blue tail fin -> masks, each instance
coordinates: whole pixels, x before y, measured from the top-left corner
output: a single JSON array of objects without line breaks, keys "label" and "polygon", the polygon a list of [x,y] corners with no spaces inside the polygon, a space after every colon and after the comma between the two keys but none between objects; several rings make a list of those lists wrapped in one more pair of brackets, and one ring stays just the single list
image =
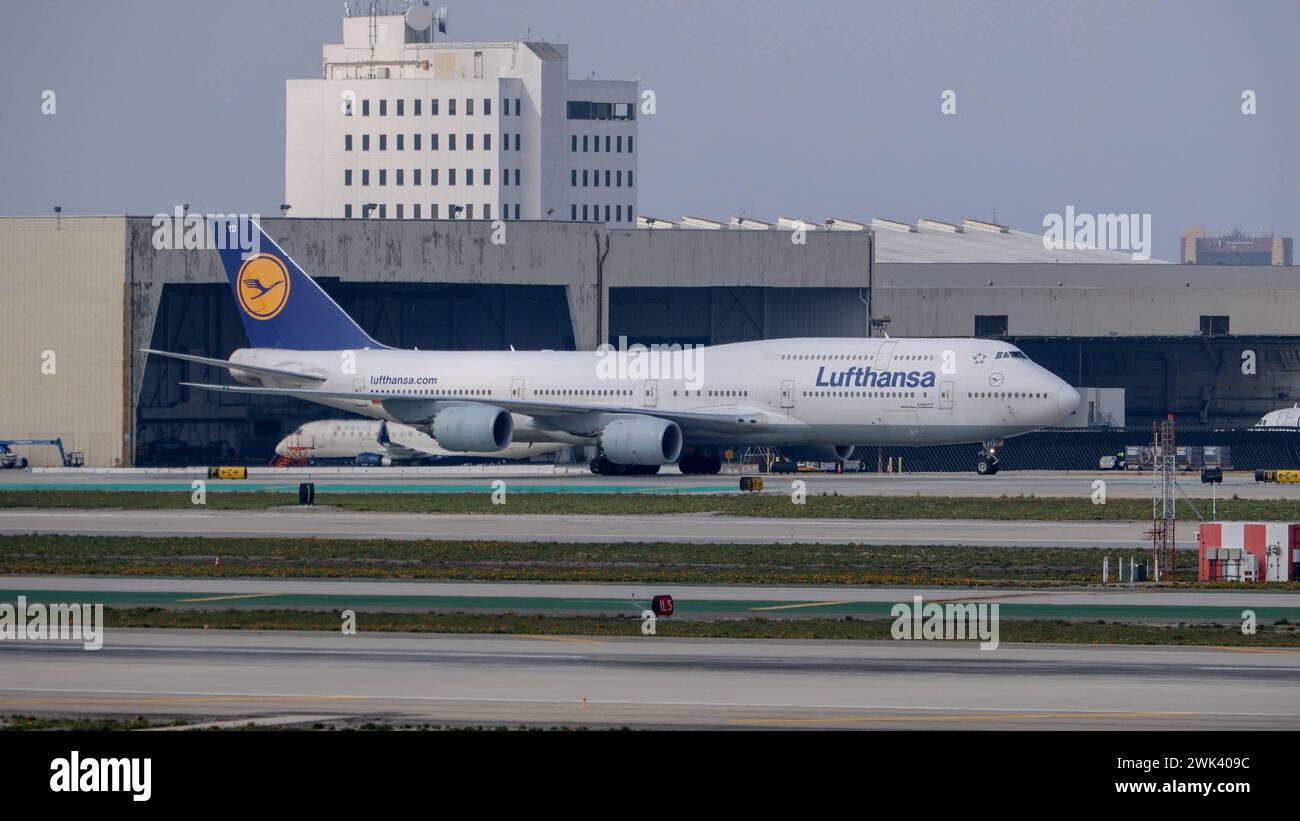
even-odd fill
[{"label": "blue tail fin", "polygon": [[[232,220],[218,221],[210,228],[214,233],[217,247],[235,297],[236,305],[252,347],[303,350],[336,350],[386,347],[372,340],[254,221],[242,225]],[[244,242],[230,241],[246,232],[250,234]],[[219,237],[218,232],[225,232],[225,237]]]}]

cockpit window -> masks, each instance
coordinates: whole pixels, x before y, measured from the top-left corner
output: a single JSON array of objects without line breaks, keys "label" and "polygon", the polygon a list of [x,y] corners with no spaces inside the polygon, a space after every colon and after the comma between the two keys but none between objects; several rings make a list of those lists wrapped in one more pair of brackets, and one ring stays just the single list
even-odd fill
[{"label": "cockpit window", "polygon": [[997,352],[995,359],[1013,358],[1020,359],[1029,359],[1024,353],[1017,350],[1013,350],[1011,351],[1001,351]]}]

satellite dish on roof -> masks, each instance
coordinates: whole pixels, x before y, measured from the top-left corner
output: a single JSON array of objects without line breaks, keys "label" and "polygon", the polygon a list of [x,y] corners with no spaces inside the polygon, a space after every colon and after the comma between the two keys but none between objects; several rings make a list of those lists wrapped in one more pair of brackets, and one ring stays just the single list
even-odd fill
[{"label": "satellite dish on roof", "polygon": [[423,4],[417,4],[411,6],[405,14],[406,25],[416,31],[426,31],[433,23],[433,12],[430,6]]},{"label": "satellite dish on roof", "polygon": [[448,14],[447,7],[443,6],[437,10],[436,17],[437,29],[438,33],[447,33],[447,26]]}]

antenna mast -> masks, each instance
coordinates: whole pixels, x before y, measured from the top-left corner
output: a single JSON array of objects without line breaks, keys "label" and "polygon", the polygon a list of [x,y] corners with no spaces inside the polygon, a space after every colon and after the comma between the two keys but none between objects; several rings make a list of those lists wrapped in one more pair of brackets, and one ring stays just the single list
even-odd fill
[{"label": "antenna mast", "polygon": [[1175,492],[1177,457],[1174,415],[1170,414],[1167,419],[1153,424],[1153,521],[1151,533],[1153,548],[1153,581],[1174,581],[1176,564],[1176,505]]},{"label": "antenna mast", "polygon": [[369,25],[369,45],[370,51],[369,72],[372,79],[375,77],[375,55],[377,40],[377,0],[371,0],[370,6]]}]

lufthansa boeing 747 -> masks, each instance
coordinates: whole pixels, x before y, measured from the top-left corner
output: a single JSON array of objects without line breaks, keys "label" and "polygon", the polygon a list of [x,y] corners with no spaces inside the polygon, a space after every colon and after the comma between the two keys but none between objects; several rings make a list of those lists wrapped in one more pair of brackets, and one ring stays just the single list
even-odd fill
[{"label": "lufthansa boeing 747", "polygon": [[597,447],[590,469],[599,474],[653,473],[674,462],[687,474],[718,473],[725,448],[771,446],[797,458],[844,459],[859,445],[982,444],[976,468],[980,474],[997,473],[996,451],[1005,438],[1049,426],[1071,413],[1080,401],[1077,391],[1006,342],[983,339],[887,338],[787,338],[670,350],[574,352],[532,351],[441,352],[392,349],[373,340],[257,225],[260,244],[254,253],[218,246],[251,347],[234,351],[228,360],[150,350],[157,355],[228,369],[239,385],[185,384],[206,390],[295,397],[379,420],[410,425],[431,435],[444,450],[469,454],[498,453],[517,441]]}]

